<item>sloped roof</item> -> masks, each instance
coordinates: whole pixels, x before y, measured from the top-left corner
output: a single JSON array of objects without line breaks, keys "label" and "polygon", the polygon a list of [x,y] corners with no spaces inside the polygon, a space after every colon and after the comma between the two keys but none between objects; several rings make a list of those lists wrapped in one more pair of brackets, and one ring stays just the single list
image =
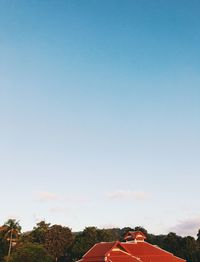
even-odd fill
[{"label": "sloped roof", "polygon": [[79,262],[98,262],[102,261],[115,262],[121,262],[119,261],[128,262],[142,262],[140,259],[133,256],[123,247],[119,241],[115,241],[117,242],[103,242],[95,244],[82,258]]},{"label": "sloped roof", "polygon": [[174,256],[151,256],[147,257],[142,257],[141,260],[143,262],[185,262],[185,260],[179,258]]},{"label": "sloped roof", "polygon": [[[143,233],[139,232],[140,233],[136,232],[133,236],[134,241],[120,242],[119,241],[113,242],[104,242],[98,243],[91,248],[82,258],[79,262],[104,262],[102,261],[109,262],[162,262],[187,262],[183,259],[179,258],[175,256],[171,253],[164,250],[155,245],[153,245],[144,241],[145,237]],[[129,232],[129,236],[134,232]]]},{"label": "sloped roof", "polygon": [[142,261],[145,262],[150,262],[148,261],[155,262],[160,262],[158,261],[167,262],[183,262],[186,260],[177,257],[175,256],[171,253],[162,249],[159,247],[146,242],[125,242],[120,244],[129,251],[131,255],[141,258]]},{"label": "sloped roof", "polygon": [[93,246],[83,257],[85,258],[92,257],[102,257],[106,255],[106,253],[110,251],[118,242],[100,242],[102,243],[98,243]]}]

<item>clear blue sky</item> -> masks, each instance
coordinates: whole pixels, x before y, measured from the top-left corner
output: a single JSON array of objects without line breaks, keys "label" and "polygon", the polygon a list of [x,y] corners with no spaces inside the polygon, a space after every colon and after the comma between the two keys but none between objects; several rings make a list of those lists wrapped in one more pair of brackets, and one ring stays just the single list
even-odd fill
[{"label": "clear blue sky", "polygon": [[200,226],[199,186],[200,182],[200,27],[200,4],[198,0],[152,0],[90,0],[30,1],[0,0],[0,169],[1,185],[0,196],[1,202],[0,223],[11,217],[19,218],[24,230],[29,230],[41,219],[70,227],[75,231],[90,225],[101,227],[118,226],[143,226],[150,232],[159,234],[174,231],[181,235],[195,234]]}]

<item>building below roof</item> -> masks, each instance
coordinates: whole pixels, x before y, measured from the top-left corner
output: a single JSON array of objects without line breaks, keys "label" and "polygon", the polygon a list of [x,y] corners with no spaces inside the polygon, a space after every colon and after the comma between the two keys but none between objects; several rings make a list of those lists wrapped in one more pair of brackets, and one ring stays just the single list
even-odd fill
[{"label": "building below roof", "polygon": [[125,236],[126,242],[118,242],[120,241],[112,242],[103,242],[95,244],[78,262],[119,262],[186,262],[186,260],[180,258],[175,256],[171,253],[164,250],[155,245],[150,244],[145,241],[146,237],[142,232],[138,231],[129,231]]}]

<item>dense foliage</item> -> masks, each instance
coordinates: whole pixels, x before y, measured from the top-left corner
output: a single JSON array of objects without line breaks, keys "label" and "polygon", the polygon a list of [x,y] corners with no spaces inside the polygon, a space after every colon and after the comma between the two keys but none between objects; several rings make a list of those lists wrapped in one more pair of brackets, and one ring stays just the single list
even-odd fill
[{"label": "dense foliage", "polygon": [[9,262],[47,262],[51,262],[55,261],[53,259],[48,253],[42,245],[31,243],[22,243],[24,244],[20,244],[12,254],[8,257],[6,257],[6,260]]},{"label": "dense foliage", "polygon": [[[31,232],[20,234],[20,226],[18,222],[14,220],[8,220],[0,229],[0,262],[27,262],[55,262],[53,261],[62,262],[69,262],[76,261],[96,243],[101,242],[118,240],[123,241],[125,234],[129,231],[139,230],[145,233],[148,242],[156,245],[180,257],[185,259],[189,262],[200,262],[200,229],[197,233],[197,239],[190,236],[184,237],[179,236],[172,232],[166,235],[157,235],[149,234],[144,228],[140,227],[131,228],[127,227],[121,229],[117,228],[107,229],[99,229],[95,227],[86,227],[83,232],[72,233],[68,227],[64,227],[60,225],[52,225],[52,226],[44,221],[39,222],[33,229]],[[9,236],[12,229],[13,231],[13,235],[12,240]],[[12,248],[10,254],[9,253],[10,245]]]}]

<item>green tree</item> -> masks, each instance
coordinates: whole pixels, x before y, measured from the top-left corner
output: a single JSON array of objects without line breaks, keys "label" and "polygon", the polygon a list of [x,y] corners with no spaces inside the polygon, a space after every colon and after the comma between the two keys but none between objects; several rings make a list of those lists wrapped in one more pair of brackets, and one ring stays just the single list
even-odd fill
[{"label": "green tree", "polygon": [[5,238],[5,229],[4,227],[0,227],[0,261],[3,261],[3,258],[6,254],[7,256],[8,250],[8,242]]},{"label": "green tree", "polygon": [[192,261],[193,262],[199,262],[199,258],[198,260],[197,256],[199,249],[197,241],[192,237],[191,236],[187,236],[187,237],[182,238],[182,243],[181,248],[182,246],[181,250],[182,250],[181,256],[187,260],[188,262]]},{"label": "green tree", "polygon": [[110,242],[118,240],[118,235],[115,233],[117,232],[111,229],[97,229],[97,238],[98,242]]},{"label": "green tree", "polygon": [[152,244],[157,245],[162,248],[164,248],[164,239],[167,237],[164,235],[160,235],[148,234],[148,236],[147,241]]},{"label": "green tree", "polygon": [[53,258],[49,255],[43,246],[38,244],[32,243],[24,243],[21,245],[19,245],[11,255],[11,256],[6,259],[7,262],[53,262]]},{"label": "green tree", "polygon": [[137,226],[132,230],[135,231],[139,231],[143,233],[147,238],[148,236],[148,231],[144,228],[141,226]]},{"label": "green tree", "polygon": [[95,243],[99,242],[98,239],[98,229],[95,227],[86,227],[83,232],[76,234],[74,242],[72,249],[72,257],[74,261],[82,257]]},{"label": "green tree", "polygon": [[37,226],[35,227],[34,227],[30,235],[31,235],[33,243],[34,242],[40,244],[45,244],[45,242],[46,234],[48,230],[50,227],[50,223],[46,223],[45,221],[41,221],[35,225]]},{"label": "green tree", "polygon": [[199,245],[200,247],[200,230],[199,228],[197,235],[197,242]]},{"label": "green tree", "polygon": [[116,241],[118,238],[118,229],[99,229],[95,227],[86,227],[83,232],[76,234],[75,237],[74,243],[71,250],[72,258],[74,261],[80,258],[95,244],[99,242],[107,242]]},{"label": "green tree", "polygon": [[9,243],[8,253],[8,257],[10,256],[12,247],[16,242],[21,231],[21,226],[19,225],[19,221],[17,221],[14,219],[10,219],[4,223],[3,227],[2,227],[4,232],[4,236]]},{"label": "green tree", "polygon": [[183,252],[182,237],[177,235],[176,233],[171,232],[164,238],[163,243],[163,248],[168,251],[173,253],[174,254],[183,258]]},{"label": "green tree", "polygon": [[53,256],[56,262],[61,256],[67,255],[66,254],[70,246],[72,245],[73,241],[73,236],[71,230],[67,227],[63,227],[60,225],[52,225],[47,231],[45,235],[45,246],[49,254]]}]

